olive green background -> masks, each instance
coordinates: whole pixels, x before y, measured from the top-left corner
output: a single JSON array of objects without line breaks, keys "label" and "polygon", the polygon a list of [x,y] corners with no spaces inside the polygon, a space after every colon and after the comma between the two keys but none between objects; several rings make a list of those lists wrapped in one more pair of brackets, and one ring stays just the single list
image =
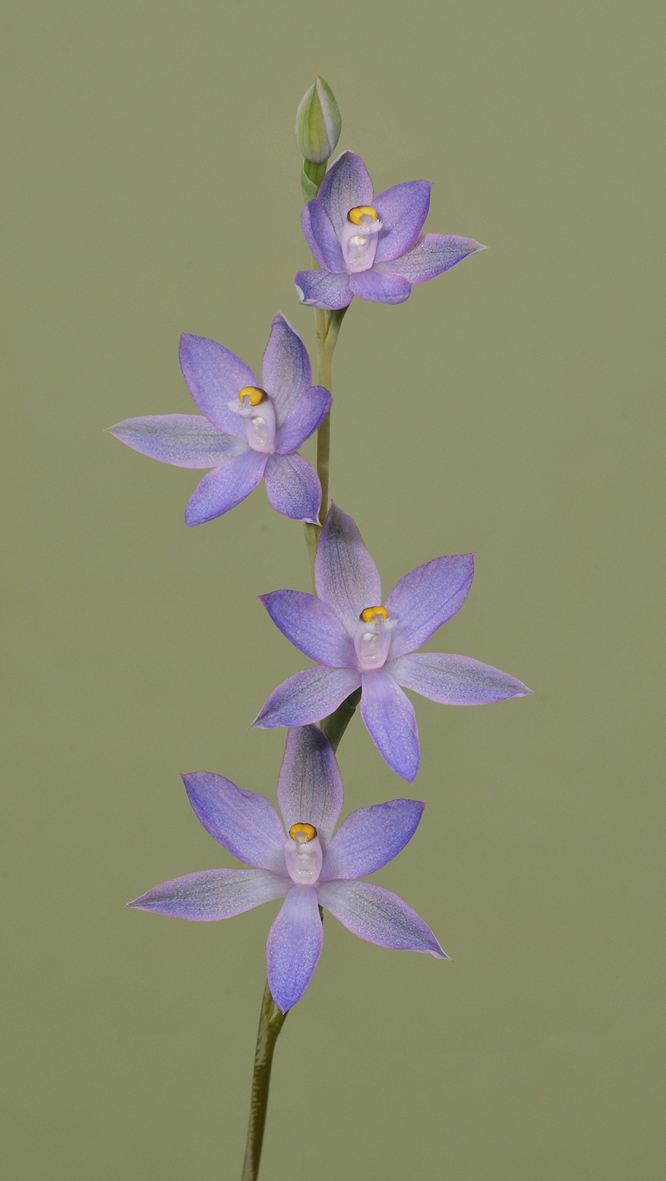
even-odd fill
[{"label": "olive green background", "polygon": [[415,840],[375,879],[404,896],[434,929],[453,962],[388,951],[357,940],[329,917],[318,972],[279,1040],[262,1178],[331,1181],[651,1181],[663,1178],[663,819],[660,628],[664,580],[660,443],[663,244],[663,31],[657,4],[499,0],[318,5],[168,0],[13,0],[5,5],[3,412],[6,606],[4,719],[9,736],[1,826],[5,1063],[3,1178],[13,1181],[202,1181],[239,1176],[267,932],[277,903],[219,924],[189,924],[122,909],[126,901],[168,877],[233,862],[195,821],[178,772],[213,769],[273,798],[285,734],[247,728],[269,691],[305,663],[270,623],[256,594],[283,587],[310,588],[302,528],[270,512],[262,489],[224,519],[187,531],[181,516],[198,474],[155,463],[121,446],[102,429],[130,415],[192,411],[176,358],[179,330],[216,338],[256,367],[278,308],[313,345],[313,313],[297,305],[291,279],[309,260],[301,235],[295,105],[318,71],[332,84],[343,113],[342,141],[365,158],[378,190],[415,177],[434,181],[429,230],[473,236],[491,247],[392,308],[355,301],[344,324],[334,365],[332,495],[357,521],[389,588],[406,571],[438,554],[477,551],[477,575],[466,605],[428,646],[474,656],[526,680],[536,696],[482,709],[451,709],[416,698],[423,766],[412,790],[386,768],[357,718],[339,750],[349,809],[410,793],[429,803]]}]

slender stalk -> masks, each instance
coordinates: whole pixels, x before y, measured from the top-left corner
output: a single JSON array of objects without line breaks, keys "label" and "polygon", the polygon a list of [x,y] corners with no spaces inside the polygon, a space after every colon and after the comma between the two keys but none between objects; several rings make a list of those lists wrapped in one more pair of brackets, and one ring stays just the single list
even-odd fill
[{"label": "slender stalk", "polygon": [[267,1111],[273,1054],[276,1042],[287,1015],[282,1013],[274,1002],[267,981],[262,1001],[256,1045],[246,1148],[241,1181],[256,1181],[258,1176]]},{"label": "slender stalk", "polygon": [[335,711],[320,722],[320,727],[328,739],[334,751],[337,751],[339,743],[361,700],[361,689],[359,688],[352,693]]}]

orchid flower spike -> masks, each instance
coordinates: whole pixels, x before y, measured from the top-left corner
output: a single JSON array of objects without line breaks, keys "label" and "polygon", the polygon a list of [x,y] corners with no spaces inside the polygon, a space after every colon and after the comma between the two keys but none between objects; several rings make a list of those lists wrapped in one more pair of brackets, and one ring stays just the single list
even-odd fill
[{"label": "orchid flower spike", "polygon": [[258,727],[297,726],[317,721],[331,714],[352,692],[362,687],[361,716],[385,762],[410,783],[418,772],[420,753],[414,708],[400,686],[411,689],[436,702],[453,705],[479,705],[532,694],[522,682],[497,669],[464,656],[415,651],[462,606],[473,580],[473,554],[439,557],[416,568],[400,580],[382,605],[381,578],[353,519],[332,504],[319,539],[315,563],[316,596],[284,589],[261,597],[273,622],[296,647],[319,664],[292,677],[273,691],[253,724]]},{"label": "orchid flower spike", "polygon": [[404,901],[384,887],[356,880],[380,869],[402,850],[417,829],[424,804],[403,798],[353,812],[333,835],[343,805],[343,787],[333,751],[322,731],[313,725],[289,730],[277,791],[284,827],[273,806],[264,796],[240,789],[223,776],[202,772],[183,776],[190,803],[205,829],[232,855],[254,868],[246,869],[213,869],[166,881],[127,905],[131,907],[198,922],[228,918],[280,897],[285,900],[267,938],[268,981],[272,996],[283,1014],[301,999],[313,975],[324,940],[318,905],[328,910],[351,932],[378,946],[428,953],[439,959],[448,959],[430,929]]},{"label": "orchid flower spike", "polygon": [[320,269],[299,272],[294,279],[298,296],[305,305],[328,309],[340,309],[348,306],[355,295],[365,300],[398,305],[408,299],[413,285],[436,277],[472,254],[486,248],[474,240],[455,236],[420,233],[430,207],[430,182],[416,181],[399,184],[375,197],[372,182],[362,158],[347,150],[335,160],[325,177],[318,194],[302,211],[302,228],[309,247]]},{"label": "orchid flower spike", "polygon": [[178,414],[127,419],[110,428],[110,433],[133,449],[158,460],[185,468],[214,468],[199,482],[186,507],[185,524],[190,526],[208,522],[240,504],[264,478],[269,504],[277,511],[293,519],[316,523],[321,501],[321,487],[313,467],[295,452],[326,418],[332,402],[327,389],[312,385],[310,360],[302,339],[280,312],[275,316],[263,360],[261,386],[248,366],[229,350],[209,339],[182,334],[180,348],[180,362],[188,389],[203,416]]}]

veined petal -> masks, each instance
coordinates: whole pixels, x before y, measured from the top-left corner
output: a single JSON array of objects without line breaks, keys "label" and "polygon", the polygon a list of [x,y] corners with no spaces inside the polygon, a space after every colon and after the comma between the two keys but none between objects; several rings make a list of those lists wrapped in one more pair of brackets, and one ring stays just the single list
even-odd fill
[{"label": "veined petal", "polygon": [[383,947],[429,953],[439,959],[449,959],[430,929],[412,908],[394,893],[376,885],[364,882],[336,881],[319,884],[317,891],[320,904],[329,911],[351,932],[368,941]]},{"label": "veined petal", "polygon": [[252,450],[246,443],[244,450],[237,455],[228,457],[221,464],[202,479],[190,498],[185,513],[185,525],[191,526],[207,522],[223,514],[243,501],[261,481],[267,461],[267,454]]},{"label": "veined petal", "polygon": [[480,705],[533,694],[522,682],[491,666],[463,656],[437,653],[414,653],[391,661],[385,667],[400,685],[413,690],[431,700],[449,705]]},{"label": "veined petal", "polygon": [[272,620],[284,635],[307,656],[321,664],[335,668],[341,667],[355,668],[357,660],[353,641],[334,612],[319,598],[300,591],[281,590],[260,597]]},{"label": "veined petal", "polygon": [[374,198],[374,207],[382,224],[375,258],[375,262],[397,259],[415,244],[428,214],[430,199],[431,183],[423,181],[414,181],[397,185]]},{"label": "veined petal", "polygon": [[274,317],[268,342],[263,356],[262,369],[263,387],[269,395],[274,406],[278,428],[284,422],[291,409],[312,385],[311,365],[303,340],[281,312]]},{"label": "veined petal", "polygon": [[373,268],[362,272],[350,275],[349,280],[350,289],[353,294],[367,301],[378,302],[395,305],[405,302],[411,293],[411,283],[405,278],[396,274],[380,273],[379,269]]},{"label": "veined petal", "polygon": [[264,474],[266,491],[269,502],[273,509],[292,519],[316,523],[321,501],[321,486],[315,471],[307,461],[297,454],[283,455],[273,454],[268,457]]},{"label": "veined petal", "polygon": [[311,979],[317,964],[323,943],[323,929],[318,909],[317,894],[315,887],[294,885],[289,892],[281,909],[271,928],[267,943],[267,962],[269,987],[273,998],[281,1011],[285,1013],[301,999]]},{"label": "veined petal", "polygon": [[411,783],[415,777],[419,767],[420,755],[417,725],[413,706],[386,669],[377,669],[363,674],[362,683],[361,714],[365,724],[382,757],[395,772]]},{"label": "veined petal", "polygon": [[292,727],[288,732],[284,756],[278,780],[277,797],[286,830],[296,823],[310,823],[316,828],[321,844],[325,848],[330,841],[342,807],[344,795],[342,782],[336,759],[328,739],[317,726]]},{"label": "veined petal", "polygon": [[307,204],[302,210],[301,219],[303,232],[312,253],[320,266],[333,273],[342,273],[345,269],[344,260],[340,243],[330,220],[320,200],[316,199]]},{"label": "veined petal", "polygon": [[349,305],[353,297],[349,284],[349,277],[346,273],[342,274],[333,274],[325,270],[311,270],[298,272],[295,277],[296,290],[300,302],[308,306],[326,309],[340,309]]},{"label": "veined petal", "polygon": [[214,869],[186,875],[163,883],[128,904],[128,907],[150,911],[178,918],[199,921],[213,921],[230,917],[286,895],[290,888],[291,880],[262,869]]},{"label": "veined petal", "polygon": [[381,581],[375,563],[363,542],[359,531],[353,519],[332,503],[318,542],[314,570],[315,587],[318,597],[331,607],[352,637],[355,633],[361,611],[368,607],[382,605]]},{"label": "veined petal", "polygon": [[224,433],[205,418],[197,415],[175,415],[139,417],[125,420],[108,429],[109,433],[136,451],[162,462],[185,468],[204,468],[217,466],[226,457],[237,454],[246,449],[244,441]]},{"label": "veined petal", "polygon": [[358,809],[347,817],[324,852],[321,880],[354,879],[369,875],[388,863],[402,850],[412,837],[419,823],[425,805],[418,801],[399,799],[367,808]]},{"label": "veined petal", "polygon": [[394,659],[418,648],[444,623],[460,609],[470,589],[474,574],[474,554],[439,557],[416,568],[402,578],[388,596],[385,605],[391,619],[397,620],[397,625],[392,633],[389,659]]},{"label": "veined petal", "polygon": [[198,819],[213,838],[239,860],[283,876],[287,875],[284,853],[285,833],[278,815],[272,804],[263,796],[239,788],[231,781],[222,776],[208,772],[197,772],[182,776],[191,805]]},{"label": "veined petal", "polygon": [[190,393],[197,406],[210,422],[227,433],[245,439],[245,428],[242,418],[229,409],[228,402],[237,400],[240,389],[246,386],[257,386],[258,382],[253,372],[241,359],[218,343],[209,339],[186,334],[181,334],[179,356],[183,374]]},{"label": "veined petal", "polygon": [[274,728],[280,726],[300,726],[318,721],[333,712],[361,683],[361,674],[353,669],[340,668],[336,669],[319,666],[300,672],[283,683],[273,692],[264,704],[253,725],[260,728]]},{"label": "veined petal", "polygon": [[372,205],[374,191],[371,179],[361,158],[351,151],[344,151],[332,164],[323,181],[317,198],[321,203],[331,222],[337,236],[340,237],[350,209],[363,205]]},{"label": "veined petal", "polygon": [[486,248],[474,240],[454,236],[427,234],[420,237],[416,244],[400,257],[393,260],[375,263],[375,269],[391,276],[401,276],[413,284],[421,283],[435,277],[451,268],[470,255]]},{"label": "veined petal", "polygon": [[330,411],[332,399],[330,393],[323,386],[315,386],[306,391],[292,407],[286,419],[275,435],[275,447],[277,452],[284,455],[297,451],[304,441],[319,427]]}]

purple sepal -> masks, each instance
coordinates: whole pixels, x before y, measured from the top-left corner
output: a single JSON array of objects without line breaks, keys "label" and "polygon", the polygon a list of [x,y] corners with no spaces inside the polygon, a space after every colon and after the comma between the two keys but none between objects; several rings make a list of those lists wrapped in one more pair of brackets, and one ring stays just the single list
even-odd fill
[{"label": "purple sepal", "polygon": [[429,211],[431,183],[423,181],[414,181],[397,185],[374,198],[373,205],[382,224],[374,263],[396,259],[415,244]]},{"label": "purple sepal", "polygon": [[413,651],[425,643],[438,628],[458,611],[464,602],[472,583],[474,574],[474,554],[438,557],[416,568],[403,577],[387,597],[385,605],[391,619],[398,620],[392,635],[389,659],[393,659]]},{"label": "purple sepal", "polygon": [[205,523],[222,515],[243,501],[261,481],[268,458],[266,454],[254,451],[246,444],[245,450],[227,459],[202,479],[191,496],[185,511],[185,525],[192,526]]},{"label": "purple sepal", "polygon": [[286,895],[291,887],[291,880],[262,869],[214,869],[186,875],[163,883],[128,904],[127,907],[150,911],[176,918],[198,921],[214,921],[230,917]]},{"label": "purple sepal", "polygon": [[313,725],[292,728],[288,731],[284,756],[277,785],[277,798],[286,830],[296,823],[310,823],[315,827],[323,847],[327,846],[330,841],[342,808],[344,795],[341,777],[333,751],[328,740],[320,729]]},{"label": "purple sepal", "polygon": [[[377,269],[373,268],[349,276],[349,286],[352,293],[360,298],[369,301],[395,305],[405,302],[411,294],[411,283],[405,278],[397,274],[380,273]],[[386,264],[387,267],[394,264]]]},{"label": "purple sepal", "polygon": [[325,270],[312,270],[298,272],[295,277],[296,290],[300,302],[308,306],[326,309],[340,309],[346,307],[350,304],[353,297],[349,284],[349,277],[346,273],[340,274],[333,274]]},{"label": "purple sepal", "polygon": [[344,151],[334,162],[329,169],[323,181],[317,197],[329,218],[337,237],[340,238],[350,209],[363,205],[372,205],[374,191],[372,182],[362,158],[350,151]]},{"label": "purple sepal", "polygon": [[306,391],[292,407],[286,419],[277,431],[275,438],[275,450],[281,454],[289,454],[297,450],[323,422],[330,410],[332,399],[330,394],[323,386],[315,386]]},{"label": "purple sepal", "polygon": [[253,725],[260,728],[274,728],[280,726],[294,727],[316,722],[332,713],[361,683],[361,674],[353,669],[332,669],[321,665],[298,673],[277,687],[264,704]]},{"label": "purple sepal", "polygon": [[477,705],[488,704],[516,697],[532,695],[532,691],[521,682],[498,669],[473,659],[458,655],[434,653],[414,653],[391,661],[385,667],[398,683],[436,702],[451,705]]},{"label": "purple sepal", "polygon": [[262,365],[263,388],[268,392],[275,409],[278,428],[284,422],[292,408],[312,385],[311,368],[308,353],[300,336],[282,313],[277,313],[273,320],[270,336],[264,353]]},{"label": "purple sepal", "polygon": [[319,903],[329,911],[350,931],[365,940],[383,947],[429,953],[440,959],[449,959],[432,932],[415,911],[394,893],[373,884],[362,882],[335,881],[322,884],[318,887]]},{"label": "purple sepal", "polygon": [[385,761],[398,774],[411,783],[417,774],[420,758],[418,732],[413,706],[386,668],[363,673],[362,682],[361,715],[372,738]]},{"label": "purple sepal", "polygon": [[281,590],[260,597],[270,617],[286,638],[307,656],[321,664],[331,667],[355,668],[357,662],[353,641],[334,612],[321,600],[312,595],[299,591]]},{"label": "purple sepal", "polygon": [[447,271],[470,255],[486,248],[474,240],[455,236],[424,234],[412,248],[400,257],[390,261],[375,263],[375,269],[387,275],[401,276],[413,285],[427,281]]},{"label": "purple sepal", "polygon": [[287,876],[284,854],[286,836],[281,822],[272,804],[263,796],[239,788],[231,781],[222,776],[208,772],[197,772],[182,776],[191,805],[200,822],[214,839],[241,861],[275,873],[283,877]]},{"label": "purple sepal", "polygon": [[402,850],[416,831],[425,805],[418,801],[400,799],[366,808],[358,809],[347,817],[324,852],[321,880],[354,879],[369,875],[384,866]]},{"label": "purple sepal", "polygon": [[242,418],[234,413],[228,406],[229,401],[237,400],[240,389],[246,386],[259,386],[255,375],[243,361],[223,346],[209,339],[182,333],[179,353],[181,368],[190,393],[197,406],[210,422],[225,432],[240,438],[245,438],[245,430]]},{"label": "purple sepal", "polygon": [[225,458],[238,454],[247,449],[246,441],[224,433],[205,418],[198,415],[174,415],[139,417],[125,420],[108,429],[109,433],[139,453],[163,462],[185,468],[208,468],[218,466]]},{"label": "purple sepal", "polygon": [[375,563],[362,540],[360,533],[353,519],[332,503],[318,541],[314,571],[315,584],[317,595],[332,608],[351,636],[355,634],[360,612],[369,607],[381,605],[382,601],[381,581]]},{"label": "purple sepal", "polygon": [[321,501],[321,486],[315,471],[307,461],[297,454],[285,455],[272,454],[268,458],[264,471],[265,487],[269,503],[273,509],[292,519],[316,524]]},{"label": "purple sepal", "polygon": [[303,209],[301,216],[301,220],[303,232],[311,251],[319,265],[332,273],[341,274],[345,269],[344,260],[341,247],[332,224],[321,202],[316,199],[307,204]]},{"label": "purple sepal", "polygon": [[267,958],[268,982],[272,996],[281,1011],[285,1013],[301,999],[311,979],[317,964],[323,943],[323,929],[318,909],[317,892],[314,887],[294,885],[287,895],[280,911],[271,928],[267,943]]}]

